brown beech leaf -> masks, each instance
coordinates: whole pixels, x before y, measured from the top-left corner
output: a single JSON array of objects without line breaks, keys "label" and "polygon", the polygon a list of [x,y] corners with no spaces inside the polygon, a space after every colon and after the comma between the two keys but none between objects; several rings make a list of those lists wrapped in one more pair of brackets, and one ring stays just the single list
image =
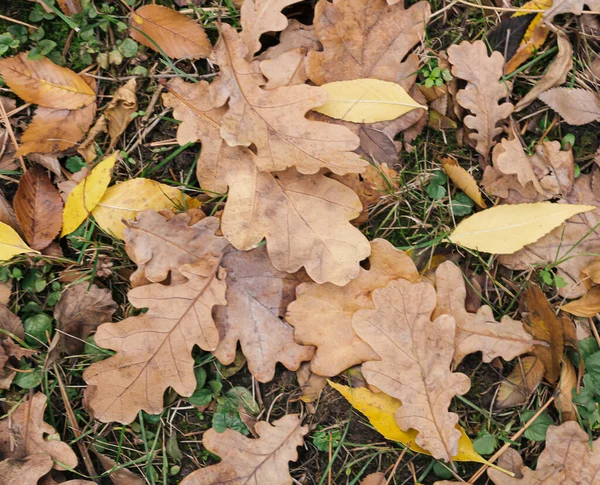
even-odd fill
[{"label": "brown beech leaf", "polygon": [[476,144],[476,149],[486,160],[494,143],[494,138],[502,132],[502,128],[497,125],[509,116],[513,110],[513,105],[507,102],[498,103],[505,99],[509,91],[505,83],[499,81],[503,75],[504,63],[504,57],[498,52],[494,52],[488,57],[486,44],[482,41],[469,42],[465,41],[458,45],[453,45],[448,48],[449,61],[452,65],[452,75],[467,81],[467,86],[456,93],[456,100],[464,108],[469,110],[472,114],[464,117],[464,124],[473,131],[469,136]]},{"label": "brown beech leaf", "polygon": [[132,13],[130,19],[130,36],[139,43],[160,53],[159,47],[167,56],[178,59],[188,58],[193,59],[205,58],[210,55],[212,47],[204,29],[194,20],[172,9],[158,5],[151,4],[139,8]]},{"label": "brown beech leaf", "polygon": [[577,300],[572,301],[560,307],[560,309],[573,315],[580,317],[595,317],[600,311],[600,286],[593,286],[584,296]]},{"label": "brown beech leaf", "polygon": [[221,457],[220,463],[197,470],[182,480],[181,485],[216,485],[228,483],[252,483],[268,485],[281,485],[293,483],[289,473],[288,462],[297,460],[298,456],[296,448],[303,445],[305,436],[308,432],[308,426],[301,426],[299,415],[289,414],[270,424],[265,421],[260,421],[255,425],[255,429],[260,438],[256,439],[249,439],[238,432],[228,429],[222,433],[218,433],[213,429],[208,430],[203,437],[202,444],[209,451]]},{"label": "brown beech leaf", "polygon": [[436,304],[436,294],[433,286],[427,282],[414,283],[399,278],[372,292],[375,310],[365,309],[359,310],[353,315],[352,324],[355,331],[379,356],[381,360],[365,362],[362,366],[363,374],[369,384],[377,387],[387,394],[402,401],[402,405],[395,414],[396,421],[402,430],[414,429],[419,432],[416,438],[416,443],[431,453],[434,458],[448,461],[458,453],[458,443],[461,433],[455,427],[458,422],[458,415],[447,410],[454,395],[463,395],[470,389],[470,380],[466,375],[449,371],[454,353],[456,326],[454,318],[448,315],[442,315],[432,322],[431,317]]},{"label": "brown beech leaf", "polygon": [[543,363],[537,356],[525,356],[515,366],[510,374],[500,385],[495,405],[501,409],[520,405],[525,403],[531,394],[537,387],[543,378],[545,370]]},{"label": "brown beech leaf", "polygon": [[195,390],[194,362],[191,353],[195,345],[206,351],[215,351],[219,341],[219,333],[212,316],[212,310],[215,305],[226,305],[225,293],[226,289],[225,276],[226,271],[210,256],[191,265],[187,264],[179,268],[180,273],[188,280],[184,283],[167,286],[155,283],[132,289],[128,294],[129,301],[137,308],[148,308],[147,312],[116,323],[105,323],[98,328],[95,338],[96,345],[116,351],[115,355],[92,365],[84,372],[84,378],[88,385],[85,398],[86,405],[97,419],[103,422],[115,421],[126,423],[132,422],[141,409],[153,415],[162,412],[164,391],[170,386],[181,396],[190,396]]},{"label": "brown beech leaf", "polygon": [[132,120],[132,115],[137,111],[136,80],[131,78],[126,84],[118,88],[109,104],[106,106],[104,114],[108,123],[108,132],[111,138],[111,142],[110,146],[114,147],[119,137],[125,130]]},{"label": "brown beech leaf", "polygon": [[129,222],[125,234],[126,250],[131,259],[137,264],[138,268],[131,276],[132,286],[136,287],[153,283],[169,282],[171,284],[180,284],[186,280],[179,270],[181,266],[209,258],[216,263],[227,244],[226,239],[215,235],[219,227],[219,220],[214,217],[209,217],[193,223],[190,214],[186,213],[179,214],[169,220],[162,215],[152,210],[146,210],[137,215],[136,221]]},{"label": "brown beech leaf", "polygon": [[14,201],[15,213],[27,241],[33,249],[41,250],[48,246],[59,233],[62,226],[62,215],[63,203],[58,191],[49,178],[45,170],[39,166],[32,166],[25,174],[20,181]]},{"label": "brown beech leaf", "polygon": [[550,426],[547,431],[545,444],[545,448],[539,456],[535,472],[526,466],[521,469],[524,478],[513,478],[498,470],[488,469],[488,475],[495,485],[511,485],[564,484],[591,485],[597,483],[597,475],[600,464],[600,439],[590,444],[588,434],[581,428],[577,422],[570,421],[558,426]]},{"label": "brown beech leaf", "polygon": [[28,59],[28,53],[24,52],[13,57],[0,60],[0,74],[6,83],[15,94],[27,102],[39,105],[43,107],[61,110],[75,110],[92,104],[97,99],[93,90],[84,79],[71,70],[58,66],[48,59],[32,60]]},{"label": "brown beech leaf", "polygon": [[85,341],[90,334],[100,325],[111,320],[113,315],[117,308],[117,304],[113,300],[109,290],[100,288],[94,284],[90,285],[87,281],[70,287],[64,291],[54,310],[54,318],[58,323],[57,327],[58,331],[52,341],[48,358],[50,362],[59,358],[61,354],[74,355],[83,351]]},{"label": "brown beech leaf", "polygon": [[299,345],[294,341],[293,328],[282,319],[288,304],[294,299],[296,286],[302,282],[309,280],[304,273],[289,274],[277,270],[270,264],[265,245],[249,251],[238,251],[230,247],[225,253],[221,264],[227,271],[226,307],[217,307],[213,315],[221,337],[218,347],[213,353],[222,364],[228,365],[234,362],[238,340],[247,360],[249,372],[260,382],[267,382],[273,379],[277,362],[281,362],[288,369],[297,370],[302,362],[310,360],[314,352],[313,347]]},{"label": "brown beech leaf", "polygon": [[323,52],[312,51],[308,54],[306,65],[307,73],[311,81],[318,85],[336,81],[371,78],[398,83],[407,90],[414,82],[418,68],[418,57],[414,54],[409,54],[410,50],[423,39],[424,31],[430,12],[429,2],[419,2],[405,10],[401,5],[390,6],[383,0],[320,0],[316,5],[314,22],[316,35],[323,45]]},{"label": "brown beech leaf", "polygon": [[51,471],[53,464],[52,458],[48,455],[43,453],[35,453],[21,459],[15,458],[11,458],[0,461],[0,485],[24,485],[37,484],[42,477]]},{"label": "brown beech leaf", "polygon": [[241,36],[242,41],[246,44],[247,50],[247,59],[251,60],[254,54],[261,49],[260,36],[267,32],[274,32],[283,31],[288,25],[288,18],[281,12],[284,8],[297,2],[300,0],[277,0],[273,1],[265,0],[244,0],[240,10],[240,22],[242,27]]},{"label": "brown beech leaf", "polygon": [[585,6],[588,6],[591,11],[600,11],[600,0],[554,0],[551,7],[545,11],[543,15],[545,20],[549,21],[553,20],[555,16],[566,13],[572,13],[576,15],[581,15]]},{"label": "brown beech leaf", "polygon": [[557,388],[557,395],[554,404],[560,414],[562,422],[569,421],[577,421],[577,412],[575,404],[573,402],[573,393],[577,386],[578,381],[577,374],[574,367],[568,359],[563,360],[560,378]]},{"label": "brown beech leaf", "polygon": [[479,188],[476,181],[470,173],[459,165],[455,159],[451,158],[442,158],[442,165],[444,170],[455,185],[459,188],[468,196],[480,207],[485,209],[487,207],[483,199]]},{"label": "brown beech leaf", "polygon": [[45,440],[46,435],[55,435],[56,431],[52,426],[44,422],[43,418],[48,398],[43,393],[38,392],[20,403],[17,409],[7,418],[0,420],[0,455],[5,458],[22,459],[28,456],[39,454],[43,454],[55,460],[51,468],[58,470],[72,469],[76,467],[78,462],[77,457],[67,444],[59,440]]},{"label": "brown beech leaf", "polygon": [[533,350],[533,339],[524,329],[522,323],[504,315],[500,322],[495,321],[492,309],[486,305],[482,306],[475,314],[467,312],[465,308],[466,294],[466,288],[461,269],[451,261],[446,261],[437,268],[435,275],[435,281],[437,293],[437,301],[433,319],[444,314],[452,316],[456,322],[455,351],[453,362],[454,366],[458,365],[466,355],[481,351],[483,362],[490,362],[497,357],[501,357],[506,360],[511,360],[517,356]]},{"label": "brown beech leaf", "polygon": [[568,72],[571,71],[573,63],[573,48],[568,38],[560,30],[557,37],[558,47],[558,53],[554,61],[550,66],[548,70],[536,84],[515,106],[515,111],[519,111],[531,104],[540,94],[549,89],[564,83]]},{"label": "brown beech leaf", "polygon": [[360,261],[368,256],[370,247],[365,237],[348,222],[360,214],[362,206],[356,194],[334,180],[319,174],[303,176],[293,169],[271,174],[257,170],[256,156],[247,148],[230,146],[219,136],[224,108],[213,108],[207,83],[200,82],[193,85],[180,82],[170,84],[170,92],[164,98],[167,105],[175,106],[174,116],[183,121],[178,130],[178,142],[182,144],[202,140],[203,146],[197,172],[201,187],[208,191],[220,193],[230,189],[222,220],[222,231],[230,243],[239,250],[248,250],[255,247],[266,237],[269,256],[274,268],[293,274],[303,266],[314,281],[321,282],[329,281],[342,286],[358,275]]},{"label": "brown beech leaf", "polygon": [[579,88],[571,89],[567,88],[557,87],[541,93],[538,98],[549,106],[555,111],[570,125],[582,125],[590,123],[600,118],[600,99],[594,92]]},{"label": "brown beech leaf", "polygon": [[359,146],[358,137],[345,128],[337,125],[308,120],[304,115],[312,108],[323,105],[327,99],[327,93],[322,89],[304,84],[268,91],[260,87],[265,82],[262,74],[258,73],[253,65],[245,60],[247,50],[235,28],[223,23],[220,28],[221,38],[215,49],[214,61],[221,69],[220,76],[210,87],[215,100],[215,106],[223,106],[229,99],[229,108],[222,118],[220,134],[230,146],[256,146],[256,164],[261,171],[279,171],[294,165],[300,173],[313,174],[323,167],[339,174],[362,171],[367,164],[351,151]]},{"label": "brown beech leaf", "polygon": [[416,283],[420,280],[419,274],[411,259],[403,252],[396,249],[384,239],[375,239],[371,244],[371,255],[369,259],[369,270],[361,268],[357,278],[342,287],[329,283],[324,284],[306,283],[299,286],[296,291],[298,298],[287,307],[286,319],[294,328],[295,340],[304,345],[311,345],[317,348],[311,364],[311,371],[321,376],[335,376],[350,367],[377,358],[371,347],[356,334],[352,326],[352,316],[360,309],[375,309],[371,296],[375,289],[384,286],[394,279],[403,278]]}]

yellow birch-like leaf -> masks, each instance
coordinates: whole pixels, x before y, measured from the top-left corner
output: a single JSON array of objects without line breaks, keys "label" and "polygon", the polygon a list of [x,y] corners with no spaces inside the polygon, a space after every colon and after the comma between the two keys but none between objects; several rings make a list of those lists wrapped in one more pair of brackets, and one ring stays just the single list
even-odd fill
[{"label": "yellow birch-like leaf", "polygon": [[333,118],[356,123],[373,123],[381,121],[392,120],[417,108],[428,108],[419,104],[398,84],[391,82],[374,79],[357,79],[349,81],[340,81],[323,84],[321,88],[326,90],[328,94],[328,101],[323,105],[313,110]]},{"label": "yellow birch-like leaf", "polygon": [[588,211],[595,210],[597,206],[552,203],[548,202],[526,204],[501,205],[480,212],[462,221],[449,237],[453,243],[471,249],[494,254],[511,254],[536,241],[574,215]]},{"label": "yellow birch-like leaf", "polygon": [[475,180],[472,175],[458,164],[456,160],[449,158],[442,159],[442,164],[445,172],[455,185],[459,188],[480,207],[484,209],[487,207],[482,197],[481,192]]},{"label": "yellow birch-like leaf", "polygon": [[196,208],[200,207],[200,201],[184,195],[179,189],[151,180],[142,178],[136,178],[108,188],[100,201],[91,212],[93,216],[102,229],[123,241],[125,226],[122,221],[134,219],[138,213],[144,210],[151,209],[158,211],[165,210]]},{"label": "yellow birch-like leaf", "polygon": [[15,230],[8,225],[0,221],[0,261],[6,261],[19,254],[30,253],[39,253],[28,246],[21,238]]},{"label": "yellow birch-like leaf", "polygon": [[[366,416],[374,427],[387,439],[400,442],[415,452],[430,455],[428,451],[418,446],[415,441],[418,432],[414,430],[404,431],[397,425],[394,416],[397,409],[402,405],[400,401],[383,393],[374,393],[366,388],[351,388],[328,380],[329,384],[335,389],[356,409]],[[471,461],[483,463],[488,463],[473,449],[473,444],[462,428],[457,426],[461,433],[461,437],[459,441],[459,450],[457,455],[453,457],[453,461]]]},{"label": "yellow birch-like leaf", "polygon": [[61,238],[75,231],[88,216],[102,198],[110,182],[112,171],[117,159],[117,153],[115,152],[96,165],[86,178],[81,181],[70,193],[64,208],[63,217],[63,225]]}]

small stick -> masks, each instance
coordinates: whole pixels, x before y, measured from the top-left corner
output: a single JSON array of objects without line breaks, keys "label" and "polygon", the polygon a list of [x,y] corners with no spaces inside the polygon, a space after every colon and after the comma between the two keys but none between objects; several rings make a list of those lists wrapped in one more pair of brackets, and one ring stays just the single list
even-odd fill
[{"label": "small stick", "polygon": [[401,452],[396,461],[386,481],[385,485],[389,485],[401,461],[405,454],[408,449],[407,445],[402,452]]},{"label": "small stick", "polygon": [[[0,102],[0,114],[5,125],[12,142],[16,150],[20,149],[17,141],[5,108],[2,102]],[[19,154],[19,159],[23,173],[28,172],[24,162],[23,157]]]},{"label": "small stick", "polygon": [[3,15],[0,15],[0,19],[10,22],[18,24],[31,28],[37,31],[39,27],[20,21]]}]

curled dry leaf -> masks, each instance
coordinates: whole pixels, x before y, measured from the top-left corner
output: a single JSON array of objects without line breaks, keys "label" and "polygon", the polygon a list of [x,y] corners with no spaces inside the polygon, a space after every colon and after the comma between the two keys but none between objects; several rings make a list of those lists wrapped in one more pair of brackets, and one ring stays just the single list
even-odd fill
[{"label": "curled dry leaf", "polygon": [[201,207],[201,202],[185,195],[181,190],[149,179],[135,178],[121,183],[108,188],[100,201],[93,209],[92,214],[100,227],[107,232],[120,239],[124,239],[124,232],[126,228],[124,221],[131,221],[142,211],[151,209],[157,211],[197,208]]},{"label": "curled dry leaf", "polygon": [[453,45],[448,48],[449,60],[452,65],[452,75],[467,81],[467,86],[456,93],[456,99],[459,104],[473,114],[464,117],[464,124],[473,131],[469,136],[476,144],[476,149],[486,160],[494,143],[494,138],[502,132],[502,128],[497,125],[508,117],[513,111],[513,105],[507,102],[498,103],[505,99],[509,91],[505,83],[500,81],[504,68],[504,57],[498,52],[494,52],[488,57],[486,44],[482,41],[476,41],[472,43],[465,41],[458,45]]},{"label": "curled dry leaf", "polygon": [[454,353],[456,326],[454,318],[444,314],[432,322],[431,317],[436,304],[436,294],[432,285],[424,282],[415,284],[402,279],[391,282],[383,288],[376,289],[373,293],[374,310],[364,309],[357,311],[352,318],[352,324],[355,331],[379,356],[380,360],[363,363],[362,369],[367,382],[401,401],[402,405],[395,413],[397,423],[403,430],[414,429],[419,432],[416,438],[416,443],[431,453],[433,457],[449,461],[458,453],[458,444],[461,433],[455,428],[459,416],[448,411],[451,399],[456,395],[466,394],[470,387],[470,380],[466,375],[449,371]]},{"label": "curled dry leaf", "polygon": [[298,298],[287,307],[286,320],[294,327],[295,340],[304,345],[312,345],[316,347],[316,353],[311,362],[311,371],[319,375],[328,376],[335,376],[350,367],[377,358],[377,354],[355,332],[352,327],[352,316],[360,309],[375,309],[371,294],[376,289],[384,286],[394,279],[403,278],[416,283],[420,280],[419,274],[411,259],[403,252],[396,249],[386,240],[378,239],[371,242],[371,255],[369,259],[369,270],[361,268],[357,277],[342,287],[329,283],[324,284],[308,283],[300,285],[296,291]]},{"label": "curled dry leaf", "polygon": [[56,431],[52,426],[44,422],[43,417],[47,402],[47,397],[39,392],[23,400],[15,411],[7,418],[0,420],[0,453],[4,458],[21,459],[34,455],[43,454],[54,460],[52,468],[59,470],[72,469],[76,467],[78,462],[77,457],[67,444],[59,440],[46,440],[45,435],[55,435]]},{"label": "curled dry leaf", "polygon": [[212,47],[204,29],[195,21],[172,9],[158,5],[151,4],[139,8],[131,14],[130,23],[130,36],[138,42],[158,52],[163,51],[167,56],[178,59],[186,58],[193,59],[205,58],[210,55]]},{"label": "curled dry leaf", "polygon": [[212,105],[207,83],[186,84],[180,81],[170,83],[170,92],[164,98],[167,104],[174,107],[174,116],[183,121],[178,130],[178,142],[182,144],[201,140],[203,145],[197,171],[202,189],[214,192],[224,192],[229,185],[230,189],[222,221],[222,231],[231,244],[239,250],[250,250],[266,238],[269,256],[274,267],[281,271],[292,273],[304,266],[310,277],[317,282],[329,281],[339,285],[345,285],[358,274],[360,261],[368,256],[370,249],[367,239],[348,222],[359,216],[362,206],[356,194],[339,183],[320,174],[304,176],[292,169],[272,174],[258,170],[254,154],[246,148],[230,146],[220,138],[221,121],[225,110]]},{"label": "curled dry leaf", "polygon": [[260,61],[260,69],[263,74],[268,80],[264,87],[266,90],[275,89],[281,87],[304,84],[308,78],[304,66],[304,62],[306,54],[306,49],[302,48],[296,48],[283,53],[278,57],[271,59],[267,59]]},{"label": "curled dry leaf", "polygon": [[310,364],[305,362],[300,367],[296,373],[297,379],[302,393],[300,397],[301,400],[306,403],[311,403],[317,400],[320,396],[323,390],[327,385],[327,380],[325,377],[312,373],[310,369]]},{"label": "curled dry leaf", "polygon": [[600,11],[600,2],[597,0],[554,0],[551,7],[543,14],[545,21],[549,22],[553,20],[555,16],[567,13],[572,13],[576,15],[581,15],[585,6],[588,6],[591,11]]},{"label": "curled dry leaf", "polygon": [[94,447],[92,450],[100,462],[102,466],[107,472],[115,468],[117,469],[109,474],[109,477],[113,485],[144,485],[146,482],[140,477],[125,468],[118,468],[115,461],[109,457],[96,451]]},{"label": "curled dry leaf", "polygon": [[577,300],[573,301],[561,306],[560,309],[573,315],[580,317],[595,317],[600,311],[600,286],[593,286],[584,296]]},{"label": "curled dry leaf", "polygon": [[97,99],[93,90],[84,79],[69,69],[58,66],[48,59],[32,60],[28,59],[28,53],[21,53],[16,56],[0,60],[0,74],[6,83],[15,94],[27,102],[47,108],[62,110],[75,110],[92,104]]},{"label": "curled dry leaf", "polygon": [[130,258],[136,263],[138,267],[131,277],[133,287],[155,283],[168,282],[172,284],[179,284],[185,282],[187,278],[178,270],[185,264],[191,264],[204,259],[217,260],[227,245],[227,241],[223,237],[214,236],[219,227],[219,220],[214,217],[209,217],[193,223],[190,215],[186,213],[179,214],[169,220],[153,210],[148,210],[140,213],[135,221],[130,223],[125,231],[126,251]]},{"label": "curled dry leaf", "polygon": [[584,277],[590,281],[587,281],[596,284],[600,284],[600,258],[595,258],[593,261],[581,270],[582,280]]},{"label": "curled dry leaf", "polygon": [[577,374],[574,367],[568,359],[564,359],[561,370],[560,379],[557,388],[557,394],[555,402],[555,406],[560,413],[561,419],[562,422],[571,421],[577,421],[577,412],[576,407],[573,402],[573,393],[577,386],[578,381]]},{"label": "curled dry leaf", "polygon": [[255,249],[243,252],[230,248],[226,251],[222,261],[223,267],[227,269],[227,278],[226,307],[217,307],[214,316],[221,338],[214,354],[221,363],[228,366],[235,360],[238,341],[247,360],[249,372],[260,382],[267,382],[273,379],[277,362],[281,362],[288,369],[297,370],[302,362],[310,360],[314,352],[313,347],[299,345],[294,340],[293,327],[283,320],[285,310],[294,297],[297,285],[308,279],[304,273],[289,274],[277,270],[270,264],[265,245]]},{"label": "curled dry leaf", "polygon": [[0,222],[4,224],[9,226],[16,231],[21,232],[17,219],[12,206],[5,197],[1,189],[0,190]]},{"label": "curled dry leaf", "polygon": [[490,362],[497,357],[501,357],[506,360],[511,360],[517,356],[532,350],[534,341],[524,329],[522,323],[504,315],[500,322],[495,321],[492,309],[486,305],[482,306],[475,314],[467,312],[465,308],[466,294],[466,289],[461,269],[450,261],[446,261],[437,268],[435,275],[435,281],[437,293],[437,301],[433,319],[444,314],[452,316],[456,322],[455,350],[453,362],[455,368],[467,355],[481,350],[483,362]]},{"label": "curled dry leaf", "polygon": [[222,118],[220,136],[231,146],[256,146],[256,164],[261,171],[279,171],[294,165],[300,173],[311,174],[325,167],[336,173],[361,172],[366,165],[353,151],[359,144],[358,138],[344,127],[309,120],[304,115],[312,108],[323,105],[327,98],[326,92],[317,87],[306,85],[291,86],[275,90],[265,90],[260,86],[265,83],[263,76],[255,70],[252,64],[244,59],[247,50],[235,28],[223,23],[220,28],[221,38],[215,50],[214,61],[221,67],[220,76],[210,87],[215,100],[215,107],[222,106],[229,100],[229,108]]},{"label": "curled dry leaf", "polygon": [[29,247],[21,238],[17,232],[8,225],[0,221],[0,261],[5,261],[9,260],[16,255],[28,253],[37,253],[39,252]]},{"label": "curled dry leaf", "polygon": [[540,94],[549,89],[564,83],[568,72],[572,69],[573,63],[573,48],[568,38],[560,31],[557,37],[558,47],[558,53],[554,61],[550,66],[548,70],[536,84],[515,106],[515,111],[519,111],[531,104]]},{"label": "curled dry leaf", "polygon": [[110,148],[114,147],[120,135],[122,134],[133,119],[132,115],[137,111],[136,80],[131,78],[126,84],[118,88],[109,104],[106,106],[104,114],[108,123],[108,131],[111,139]]},{"label": "curled dry leaf", "polygon": [[481,192],[474,178],[468,171],[461,167],[455,159],[449,158],[443,158],[442,163],[443,169],[456,186],[459,188],[468,196],[480,207],[485,209],[487,207],[482,197]]},{"label": "curled dry leaf", "polygon": [[296,461],[298,457],[296,448],[303,445],[304,441],[303,437],[308,433],[308,426],[301,426],[301,421],[298,415],[290,414],[270,424],[262,420],[255,425],[255,431],[261,437],[257,439],[248,439],[238,432],[228,429],[223,433],[219,434],[213,429],[208,430],[203,437],[202,444],[209,451],[221,457],[220,463],[197,470],[182,480],[181,485],[216,485],[226,483],[250,483],[250,479],[257,484],[280,485],[288,484],[292,482],[288,467],[289,461]]},{"label": "curled dry leaf", "polygon": [[500,384],[495,405],[501,409],[520,405],[525,403],[531,394],[537,387],[541,381],[544,375],[545,369],[543,364],[537,356],[526,356],[519,360],[507,378]]},{"label": "curled dry leaf", "polygon": [[[24,328],[19,318],[15,315],[2,303],[0,306],[0,389],[9,389],[16,372],[14,369],[18,365],[18,361],[22,358],[32,356],[36,351],[26,349],[14,343],[11,337],[12,335],[22,340],[24,339]],[[12,358],[16,361],[11,364],[12,369],[5,366]]]},{"label": "curled dry leaf", "polygon": [[62,214],[63,204],[59,193],[44,170],[39,166],[34,166],[29,169],[21,179],[14,200],[15,213],[26,239],[33,249],[41,250],[47,247],[60,232],[62,225]]},{"label": "curled dry leaf", "polygon": [[541,93],[538,98],[549,106],[555,111],[570,125],[582,125],[590,123],[600,118],[600,99],[594,92],[579,88],[572,89],[557,87]]}]

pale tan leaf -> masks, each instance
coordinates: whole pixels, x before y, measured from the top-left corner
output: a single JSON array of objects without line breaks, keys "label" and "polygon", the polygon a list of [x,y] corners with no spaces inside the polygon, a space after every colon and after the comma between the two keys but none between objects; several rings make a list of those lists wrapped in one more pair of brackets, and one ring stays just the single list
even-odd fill
[{"label": "pale tan leaf", "polygon": [[596,209],[596,206],[541,202],[532,204],[501,205],[477,213],[460,222],[449,238],[454,243],[471,249],[494,254],[511,254],[538,240],[560,225],[566,220],[578,214]]},{"label": "pale tan leaf", "polygon": [[402,279],[390,282],[386,287],[377,289],[373,293],[374,310],[361,309],[354,314],[352,324],[355,331],[379,356],[381,360],[365,362],[362,367],[367,382],[403,403],[394,417],[402,430],[414,429],[419,432],[416,438],[416,443],[430,452],[435,458],[449,460],[458,453],[458,444],[461,434],[455,427],[458,422],[458,415],[447,410],[454,395],[463,395],[469,390],[470,380],[466,375],[449,371],[454,353],[454,344],[456,329],[455,319],[447,315],[442,315],[432,322],[431,316],[436,304],[436,293],[432,285],[424,282],[415,284]]},{"label": "pale tan leaf", "polygon": [[85,80],[69,69],[58,66],[48,59],[32,60],[28,59],[28,53],[21,53],[16,56],[0,60],[0,74],[6,83],[15,94],[27,102],[39,105],[43,107],[64,110],[75,110],[92,104],[96,98],[95,93]]},{"label": "pale tan leaf", "polygon": [[538,98],[549,106],[555,111],[570,125],[582,125],[590,123],[600,118],[600,99],[594,92],[579,88],[571,89],[558,87],[551,89],[540,94]]},{"label": "pale tan leaf", "polygon": [[0,485],[22,485],[37,484],[39,480],[51,470],[53,465],[52,459],[49,455],[42,453],[35,453],[23,458],[10,458],[0,461]]},{"label": "pale tan leaf", "polygon": [[555,406],[560,413],[561,419],[562,422],[569,421],[577,421],[577,414],[576,407],[573,402],[573,393],[577,386],[578,382],[577,374],[574,367],[568,359],[564,359],[562,365],[559,383],[557,387],[557,394],[555,402]]},{"label": "pale tan leaf", "polygon": [[600,286],[593,286],[584,296],[577,300],[573,301],[561,306],[560,309],[573,315],[580,317],[595,317],[600,311]]},{"label": "pale tan leaf", "polygon": [[500,409],[516,406],[525,403],[531,394],[537,387],[541,381],[544,375],[545,369],[543,364],[539,358],[535,356],[526,356],[519,360],[507,378],[500,385],[495,404]]},{"label": "pale tan leaf", "polygon": [[304,66],[304,62],[306,55],[306,50],[303,48],[297,48],[286,52],[275,58],[262,60],[260,63],[260,69],[263,74],[268,80],[264,88],[268,90],[288,86],[303,84],[308,80]]},{"label": "pale tan leaf", "polygon": [[288,19],[288,25],[281,33],[279,37],[279,43],[266,49],[266,50],[255,58],[259,60],[263,60],[276,59],[286,52],[300,48],[304,48],[307,52],[313,50],[319,50],[320,44],[315,34],[313,25],[306,25],[294,19]]},{"label": "pale tan leaf", "polygon": [[256,439],[248,439],[238,432],[228,429],[223,433],[218,433],[212,428],[204,434],[202,442],[204,447],[211,452],[222,458],[220,463],[197,470],[182,480],[181,485],[215,485],[229,483],[254,483],[262,485],[278,485],[291,484],[292,480],[288,468],[289,461],[296,461],[298,457],[296,448],[303,445],[304,441],[303,437],[308,433],[308,426],[301,426],[299,415],[289,414],[271,424],[261,421],[256,424],[255,429],[260,438]]},{"label": "pale tan leaf", "polygon": [[265,83],[262,74],[256,72],[252,64],[244,60],[247,50],[238,33],[230,25],[222,24],[220,29],[221,37],[215,51],[214,62],[220,66],[220,76],[210,87],[216,106],[223,106],[229,99],[229,109],[222,118],[220,134],[230,146],[256,146],[256,164],[261,171],[279,171],[294,166],[302,173],[313,174],[323,167],[339,174],[362,171],[366,165],[353,151],[359,144],[358,138],[344,127],[309,120],[304,115],[311,109],[325,103],[327,96],[325,91],[317,87],[306,85],[291,86],[274,90],[265,90],[260,86]]},{"label": "pale tan leaf", "polygon": [[108,123],[108,132],[111,138],[111,142],[110,146],[114,147],[119,137],[125,130],[129,124],[133,120],[132,115],[137,111],[136,80],[131,78],[126,84],[118,88],[114,94],[112,99],[106,107],[104,114]]},{"label": "pale tan leaf", "polygon": [[486,305],[482,306],[475,314],[467,312],[465,308],[466,294],[466,288],[460,268],[450,261],[446,261],[437,268],[435,275],[435,281],[437,293],[437,301],[433,319],[444,314],[452,316],[456,322],[455,350],[453,362],[454,366],[458,365],[466,355],[481,351],[483,362],[490,362],[497,357],[501,357],[506,360],[511,360],[517,356],[533,350],[533,339],[524,329],[522,323],[506,316],[502,318],[500,322],[495,321],[492,309]]},{"label": "pale tan leaf", "polygon": [[210,55],[212,48],[205,31],[197,22],[174,10],[163,6],[151,4],[139,8],[132,13],[130,19],[130,36],[139,43],[159,52],[159,48],[169,57],[180,59],[186,58],[193,59],[205,58]]},{"label": "pale tan leaf", "polygon": [[585,6],[588,6],[591,11],[600,11],[600,0],[554,0],[551,7],[543,13],[545,21],[549,21],[553,20],[555,16],[567,13],[572,13],[576,15],[581,15]]},{"label": "pale tan leaf", "polygon": [[464,118],[464,124],[473,131],[469,136],[476,144],[476,150],[486,159],[497,135],[501,133],[502,129],[498,124],[507,118],[513,112],[513,105],[507,102],[498,103],[505,99],[509,92],[506,84],[500,80],[504,73],[504,57],[498,52],[494,52],[488,57],[486,44],[480,40],[472,43],[465,41],[458,45],[453,45],[448,48],[448,54],[449,60],[452,65],[452,75],[467,81],[467,86],[456,93],[456,99],[459,104],[473,114]]},{"label": "pale tan leaf", "polygon": [[504,139],[494,147],[493,154],[493,159],[494,167],[506,175],[516,175],[519,183],[526,189],[529,183],[540,194],[544,195],[544,191],[541,186],[535,173],[531,161],[527,156],[522,146],[519,138],[515,136],[512,140]]},{"label": "pale tan leaf", "polygon": [[529,105],[537,99],[540,94],[549,89],[566,82],[567,73],[572,70],[573,60],[573,49],[569,40],[566,35],[559,31],[557,38],[558,46],[558,53],[554,61],[543,76],[536,84],[515,106],[516,113]]},{"label": "pale tan leaf", "polygon": [[311,403],[318,400],[323,390],[327,385],[327,379],[324,377],[313,373],[310,369],[310,364],[305,362],[300,367],[296,373],[297,379],[302,392],[300,399],[306,403]]},{"label": "pale tan leaf", "polygon": [[443,158],[442,163],[443,169],[456,186],[459,188],[468,196],[480,207],[485,209],[487,207],[482,197],[481,192],[474,178],[468,171],[461,167],[455,159],[449,158]]},{"label": "pale tan leaf", "polygon": [[595,258],[593,261],[581,270],[581,275],[587,277],[592,282],[596,284],[600,284],[600,258]]},{"label": "pale tan leaf", "polygon": [[387,485],[387,481],[384,473],[380,472],[375,472],[377,473],[372,473],[367,476],[362,480],[361,479],[360,485]]},{"label": "pale tan leaf", "polygon": [[53,173],[58,176],[59,179],[62,178],[62,168],[58,159],[56,155],[37,153],[31,153],[27,155],[27,159],[38,164],[47,169]]},{"label": "pale tan leaf", "polygon": [[384,286],[394,279],[404,278],[416,283],[420,280],[419,274],[411,259],[403,252],[396,249],[386,240],[378,239],[371,242],[371,253],[368,270],[361,268],[358,277],[342,287],[329,283],[323,284],[307,283],[298,287],[296,300],[289,305],[285,318],[294,328],[295,340],[305,345],[314,345],[317,349],[315,355],[311,362],[311,371],[319,375],[328,376],[335,376],[350,367],[376,358],[376,354],[355,332],[352,327],[352,315],[361,308],[373,309],[372,293],[376,289]]}]

